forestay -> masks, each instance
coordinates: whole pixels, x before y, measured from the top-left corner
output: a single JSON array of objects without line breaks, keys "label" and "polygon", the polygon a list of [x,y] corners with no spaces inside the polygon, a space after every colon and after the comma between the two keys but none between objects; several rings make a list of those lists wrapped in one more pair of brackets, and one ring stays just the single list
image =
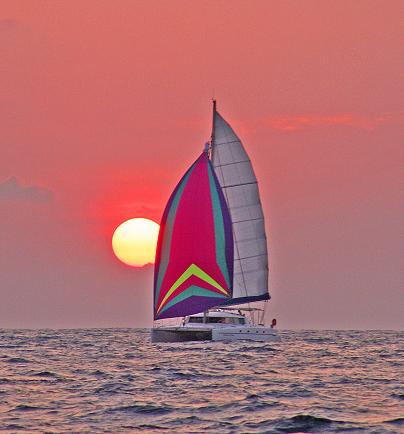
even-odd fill
[{"label": "forestay", "polygon": [[229,208],[233,227],[234,251],[234,266],[233,297],[227,304],[238,304],[269,299],[268,284],[268,260],[264,218],[257,181],[249,158],[240,140],[230,126],[216,110],[215,101],[214,106],[211,156],[213,165]]}]

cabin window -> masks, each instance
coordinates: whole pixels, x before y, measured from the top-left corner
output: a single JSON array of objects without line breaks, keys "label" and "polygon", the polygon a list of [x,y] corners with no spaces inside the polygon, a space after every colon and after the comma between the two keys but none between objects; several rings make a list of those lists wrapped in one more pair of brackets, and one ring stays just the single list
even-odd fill
[{"label": "cabin window", "polygon": [[242,319],[241,318],[225,317],[210,317],[208,320],[209,323],[229,324],[233,325],[236,324],[242,324],[238,321]]},{"label": "cabin window", "polygon": [[190,317],[188,321],[190,323],[203,323],[203,317]]},{"label": "cabin window", "polygon": [[208,320],[209,323],[225,323],[225,319],[227,318],[215,317],[209,317]]},{"label": "cabin window", "polygon": [[240,325],[244,325],[245,323],[245,319],[243,318],[225,318],[230,321],[225,322],[228,324]]}]

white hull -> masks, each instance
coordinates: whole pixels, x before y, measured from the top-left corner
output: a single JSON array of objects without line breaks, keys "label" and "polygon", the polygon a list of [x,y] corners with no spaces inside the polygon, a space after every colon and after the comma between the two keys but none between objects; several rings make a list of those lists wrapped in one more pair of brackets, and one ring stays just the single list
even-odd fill
[{"label": "white hull", "polygon": [[235,326],[231,327],[220,327],[212,329],[212,341],[232,341],[245,340],[265,342],[270,341],[278,341],[279,337],[277,333],[274,329],[268,327],[252,326]]}]

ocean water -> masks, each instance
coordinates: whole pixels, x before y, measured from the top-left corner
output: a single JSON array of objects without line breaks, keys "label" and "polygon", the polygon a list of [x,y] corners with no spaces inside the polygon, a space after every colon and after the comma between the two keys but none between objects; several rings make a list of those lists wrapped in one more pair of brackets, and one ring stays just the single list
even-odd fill
[{"label": "ocean water", "polygon": [[11,432],[69,432],[110,433],[133,432],[236,433],[357,432],[392,433],[404,432],[403,333],[390,331],[281,331],[281,342],[266,344],[244,342],[216,343],[150,344],[148,330],[122,329],[82,329],[75,330],[0,330],[0,430]]}]

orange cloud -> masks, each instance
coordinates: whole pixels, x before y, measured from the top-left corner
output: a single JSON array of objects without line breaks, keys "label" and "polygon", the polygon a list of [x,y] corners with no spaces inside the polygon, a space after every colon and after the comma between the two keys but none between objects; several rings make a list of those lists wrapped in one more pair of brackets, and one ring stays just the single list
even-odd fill
[{"label": "orange cloud", "polygon": [[369,130],[373,130],[382,125],[396,123],[404,121],[404,112],[394,113],[388,112],[376,115],[364,115],[352,113],[343,113],[331,115],[311,114],[306,114],[290,116],[271,117],[264,120],[261,123],[274,129],[285,131],[293,131],[305,129],[312,129],[333,126],[349,126]]}]

